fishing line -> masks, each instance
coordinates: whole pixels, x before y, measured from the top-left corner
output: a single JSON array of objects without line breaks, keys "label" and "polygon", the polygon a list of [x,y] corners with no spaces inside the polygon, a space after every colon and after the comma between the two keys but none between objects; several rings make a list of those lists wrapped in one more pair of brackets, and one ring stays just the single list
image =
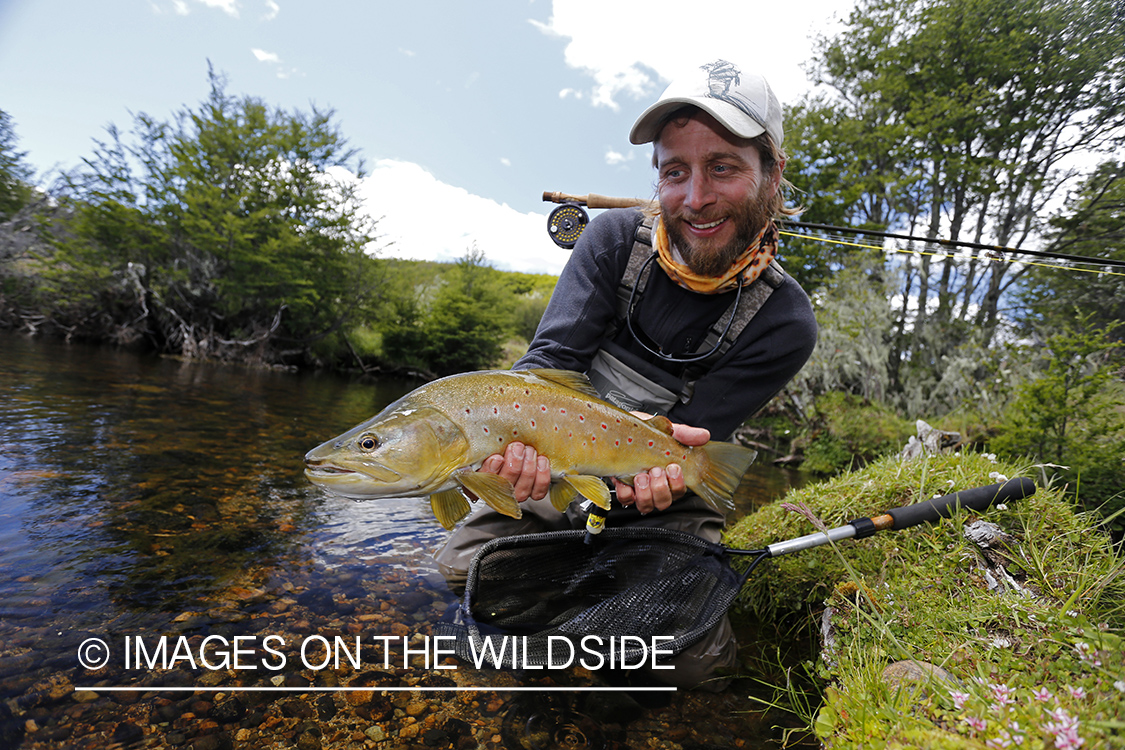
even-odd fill
[{"label": "fishing line", "polygon": [[[946,253],[903,248],[896,246],[889,247],[872,245],[863,243],[795,232],[779,231],[780,235],[805,239],[830,244],[836,244],[884,252],[889,250],[896,253],[941,258],[949,255]],[[964,260],[981,260],[988,262],[1020,263],[1025,266],[1091,273],[1110,276],[1125,276],[1123,272],[1108,271],[1100,268],[1084,268],[1076,266],[1028,261],[1021,261],[1006,256],[996,257],[989,255],[970,255]],[[1089,263],[1101,263],[1102,259],[1092,259],[1088,258],[1083,261]],[[1106,260],[1105,264],[1118,266],[1119,262]],[[1009,250],[1014,253],[1024,253],[1029,251]]]},{"label": "fishing line", "polygon": [[[848,234],[859,234],[948,247],[959,247],[986,251],[986,255],[971,255],[965,260],[982,260],[988,262],[1020,263],[1027,266],[1125,277],[1125,272],[1104,270],[1106,266],[1125,269],[1125,260],[1083,256],[1047,251],[1030,250],[958,240],[918,237],[913,235],[787,220],[786,225],[800,228]],[[558,192],[543,192],[543,201],[563,204],[549,215],[548,232],[555,244],[567,249],[573,248],[588,222],[588,217],[582,206],[597,209],[627,207],[650,207],[654,203],[650,200],[614,198],[595,194],[571,195]],[[816,241],[874,250],[913,254],[922,256],[943,257],[946,253],[883,247],[808,234],[782,231],[780,234]],[[1099,266],[1099,268],[1084,268],[1078,266],[1015,260],[1008,255],[1041,257]]]}]

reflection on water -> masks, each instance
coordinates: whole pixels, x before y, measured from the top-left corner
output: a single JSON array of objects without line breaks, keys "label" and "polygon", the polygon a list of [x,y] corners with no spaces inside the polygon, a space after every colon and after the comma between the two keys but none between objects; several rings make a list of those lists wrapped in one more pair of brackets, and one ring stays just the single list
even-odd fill
[{"label": "reflection on water", "polygon": [[55,607],[94,606],[93,621],[105,617],[105,604],[69,597],[69,592],[97,587],[118,607],[175,608],[239,577],[249,563],[292,554],[307,554],[339,524],[387,524],[387,535],[434,534],[424,516],[400,509],[374,509],[350,518],[337,503],[324,512],[322,494],[311,490],[301,472],[301,455],[327,435],[368,416],[410,388],[404,382],[354,385],[333,377],[295,377],[285,373],[180,362],[82,346],[62,346],[4,336],[0,341],[0,550],[0,586],[7,616],[20,616],[22,599],[50,597]]},{"label": "reflection on water", "polygon": [[[216,746],[265,746],[274,741],[264,727],[281,727],[297,743],[296,718],[315,719],[320,746],[335,747],[328,730],[340,723],[342,735],[408,739],[429,722],[434,746],[455,746],[470,735],[490,747],[488,716],[502,722],[504,697],[470,703],[438,694],[423,707],[395,704],[383,719],[374,698],[338,698],[331,712],[321,696],[311,717],[282,698],[257,703],[246,694],[222,700],[160,696],[117,700],[73,690],[81,685],[197,685],[205,678],[226,686],[363,682],[382,685],[368,672],[213,673],[126,669],[118,653],[108,666],[92,672],[79,667],[75,650],[90,636],[118,643],[127,635],[184,635],[198,642],[209,635],[419,633],[453,601],[434,578],[430,554],[447,536],[421,498],[360,503],[326,495],[304,480],[301,457],[309,448],[369,417],[417,384],[404,381],[357,381],[329,375],[304,375],[180,361],[0,334],[0,747],[102,747],[109,741],[158,747],[188,743],[195,737],[220,737]],[[407,671],[385,677],[397,684],[476,680],[473,685],[493,684],[493,676]],[[766,469],[751,478],[750,494],[769,499],[783,491],[786,478]],[[441,745],[439,731],[453,744]]]}]

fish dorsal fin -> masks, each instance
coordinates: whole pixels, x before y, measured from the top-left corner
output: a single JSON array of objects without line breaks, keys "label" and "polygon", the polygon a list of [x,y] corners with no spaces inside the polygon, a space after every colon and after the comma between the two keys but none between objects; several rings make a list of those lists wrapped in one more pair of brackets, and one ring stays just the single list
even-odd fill
[{"label": "fish dorsal fin", "polygon": [[431,507],[437,519],[446,530],[452,530],[457,523],[469,513],[470,505],[459,489],[455,488],[430,495]]},{"label": "fish dorsal fin", "polygon": [[532,369],[526,371],[539,377],[579,392],[585,395],[601,399],[600,395],[585,374],[574,371],[558,369]]},{"label": "fish dorsal fin", "polygon": [[522,513],[518,503],[515,499],[512,485],[507,479],[493,474],[481,472],[464,472],[456,477],[463,487],[482,500],[491,508],[500,513],[516,519],[521,518]]},{"label": "fish dorsal fin", "polygon": [[564,476],[563,480],[572,487],[581,495],[605,510],[610,510],[611,498],[609,490],[602,479],[596,476],[588,475],[577,475],[573,476]]},{"label": "fish dorsal fin", "polygon": [[674,431],[672,422],[666,417],[661,415],[657,415],[645,421],[646,424],[660,431],[667,435],[672,436]]}]

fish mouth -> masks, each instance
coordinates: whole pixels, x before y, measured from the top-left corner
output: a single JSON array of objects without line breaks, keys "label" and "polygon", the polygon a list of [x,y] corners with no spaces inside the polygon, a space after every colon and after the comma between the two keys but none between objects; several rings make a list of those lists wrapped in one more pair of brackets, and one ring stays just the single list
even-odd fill
[{"label": "fish mouth", "polygon": [[315,479],[339,477],[357,473],[354,471],[333,466],[307,466],[304,473],[311,479]]},{"label": "fish mouth", "polygon": [[373,464],[354,469],[343,467],[338,464],[306,461],[305,474],[307,478],[315,483],[335,488],[341,486],[363,486],[368,485],[379,486],[398,485],[402,480],[402,474],[381,464]]}]

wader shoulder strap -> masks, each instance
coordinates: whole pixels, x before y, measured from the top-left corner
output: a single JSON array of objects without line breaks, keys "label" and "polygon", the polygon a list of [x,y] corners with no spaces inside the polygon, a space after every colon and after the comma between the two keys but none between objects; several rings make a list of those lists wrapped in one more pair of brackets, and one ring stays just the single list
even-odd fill
[{"label": "wader shoulder strap", "polygon": [[[607,334],[606,339],[613,339],[621,329],[628,314],[628,309],[634,286],[638,284],[638,278],[646,262],[653,253],[652,236],[654,217],[647,215],[636,228],[628,262],[617,288],[617,308],[615,318]],[[647,284],[648,276],[639,283],[638,292],[642,294]]]}]

